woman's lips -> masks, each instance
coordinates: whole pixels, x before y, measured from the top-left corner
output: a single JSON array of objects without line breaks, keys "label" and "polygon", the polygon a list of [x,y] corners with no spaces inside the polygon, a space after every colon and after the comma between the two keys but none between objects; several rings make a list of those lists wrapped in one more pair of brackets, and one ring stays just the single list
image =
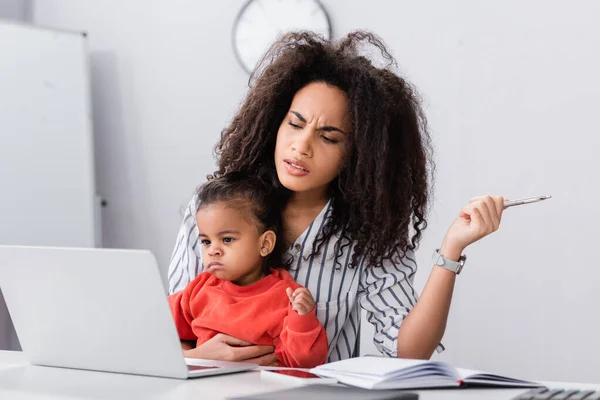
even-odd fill
[{"label": "woman's lips", "polygon": [[293,159],[284,159],[285,167],[289,174],[296,176],[304,176],[309,174],[310,172],[307,167],[307,165],[299,160]]}]

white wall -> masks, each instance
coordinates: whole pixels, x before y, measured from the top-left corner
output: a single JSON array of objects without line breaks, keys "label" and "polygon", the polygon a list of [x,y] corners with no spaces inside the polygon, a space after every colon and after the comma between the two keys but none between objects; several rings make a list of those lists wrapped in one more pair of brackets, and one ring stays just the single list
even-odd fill
[{"label": "white wall", "polygon": [[[459,365],[516,374],[528,378],[600,381],[600,358],[595,350],[595,333],[600,327],[596,296],[600,274],[596,271],[594,250],[600,219],[594,203],[599,194],[591,172],[599,169],[594,152],[600,143],[595,113],[599,106],[600,30],[595,23],[600,3],[590,0],[566,2],[530,1],[479,2],[474,0],[413,2],[326,0],[324,4],[331,14],[335,37],[357,28],[373,29],[384,38],[397,57],[402,70],[423,92],[437,151],[438,169],[434,210],[418,256],[421,268],[416,287],[422,288],[430,268],[430,255],[461,206],[474,194],[499,193],[511,198],[547,194],[556,196],[549,202],[508,210],[500,231],[468,250],[468,265],[458,281],[445,342],[448,349],[440,358]],[[245,91],[247,77],[235,61],[230,42],[232,22],[243,1],[198,2],[192,1],[36,0],[33,20],[40,25],[89,31],[92,56],[98,190],[110,201],[105,213],[103,243],[109,247],[151,248],[166,269],[179,221],[179,207],[187,202],[195,186],[213,169],[212,147]]]}]

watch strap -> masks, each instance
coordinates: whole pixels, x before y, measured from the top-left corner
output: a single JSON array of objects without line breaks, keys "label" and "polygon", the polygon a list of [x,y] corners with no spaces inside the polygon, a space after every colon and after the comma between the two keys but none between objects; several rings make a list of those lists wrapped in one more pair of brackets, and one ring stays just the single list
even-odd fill
[{"label": "watch strap", "polygon": [[445,257],[440,253],[440,249],[436,249],[433,254],[432,259],[434,264],[454,272],[458,275],[462,270],[466,261],[466,255],[461,255],[458,261],[451,260]]}]

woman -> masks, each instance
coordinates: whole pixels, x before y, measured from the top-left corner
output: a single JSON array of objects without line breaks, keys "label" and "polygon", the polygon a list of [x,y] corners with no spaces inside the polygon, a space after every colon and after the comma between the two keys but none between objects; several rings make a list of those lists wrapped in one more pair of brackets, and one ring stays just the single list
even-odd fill
[{"label": "woman", "polygon": [[[274,185],[280,195],[284,226],[283,235],[292,263],[290,272],[297,282],[309,289],[317,303],[317,316],[326,329],[329,343],[329,362],[358,354],[360,307],[366,310],[368,320],[375,325],[374,344],[383,354],[405,358],[429,358],[440,342],[445,329],[456,273],[439,265],[434,265],[419,301],[412,287],[416,267],[414,251],[426,226],[431,161],[430,138],[426,129],[426,121],[414,88],[391,70],[394,60],[377,37],[367,32],[355,32],[338,42],[329,42],[314,34],[305,32],[286,35],[272,46],[252,75],[249,93],[230,125],[226,127],[216,148],[218,167],[215,176],[238,170],[258,175]],[[472,200],[460,213],[442,241],[438,264],[455,266],[466,246],[495,231],[499,225],[503,209],[503,197],[486,196]],[[195,197],[188,206],[169,268],[170,293],[178,291],[203,270],[194,217],[197,206]],[[253,361],[265,365],[276,362],[272,347],[254,345],[223,333],[193,350],[197,358]],[[373,46],[389,63],[379,69],[359,52],[364,46]]]}]

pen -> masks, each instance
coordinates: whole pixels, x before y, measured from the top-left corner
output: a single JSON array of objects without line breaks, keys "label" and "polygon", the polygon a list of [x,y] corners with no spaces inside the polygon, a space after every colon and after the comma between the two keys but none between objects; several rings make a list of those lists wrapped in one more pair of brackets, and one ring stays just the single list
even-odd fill
[{"label": "pen", "polygon": [[504,202],[504,207],[506,208],[520,205],[533,203],[541,201],[548,199],[549,199],[553,196],[547,195],[549,196],[540,196],[522,199],[515,200]]}]

